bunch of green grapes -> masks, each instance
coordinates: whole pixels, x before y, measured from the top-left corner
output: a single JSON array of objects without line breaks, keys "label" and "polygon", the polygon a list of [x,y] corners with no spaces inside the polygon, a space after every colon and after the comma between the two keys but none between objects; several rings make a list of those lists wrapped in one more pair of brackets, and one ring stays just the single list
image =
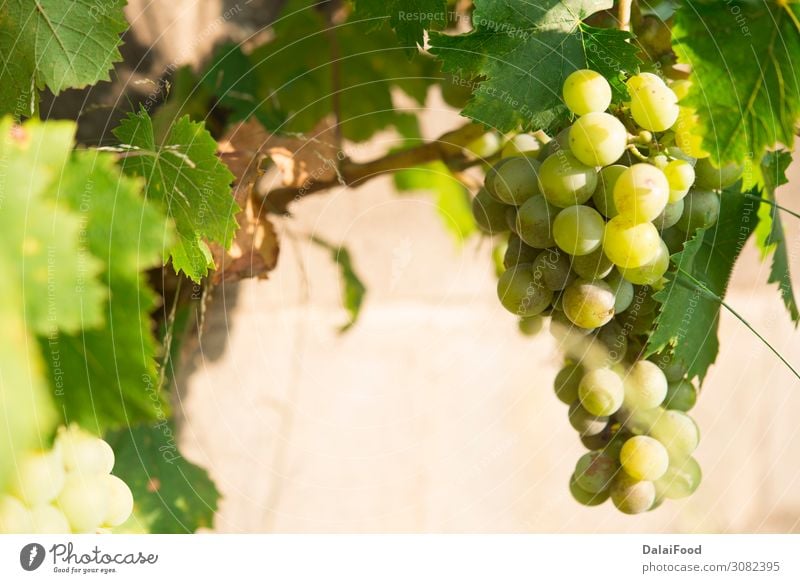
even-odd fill
[{"label": "bunch of green grapes", "polygon": [[575,363],[567,365],[556,380],[557,395],[570,406],[570,420],[591,451],[580,460],[570,486],[580,502],[596,505],[610,496],[620,510],[634,514],[654,507],[663,499],[689,495],[699,484],[699,468],[684,446],[697,427],[685,414],[696,398],[696,391],[683,370],[665,375],[659,366],[642,358],[648,335],[660,307],[651,295],[663,287],[671,256],[698,230],[714,227],[720,212],[720,191],[738,180],[743,170],[735,166],[714,168],[691,131],[694,113],[678,104],[688,87],[685,81],[669,84],[650,72],[636,75],[626,81],[631,101],[613,106],[610,83],[593,70],[577,70],[565,80],[563,100],[576,119],[553,139],[518,134],[503,147],[501,160],[487,172],[484,185],[473,200],[473,213],[480,228],[490,234],[502,234],[503,254],[496,287],[501,304],[518,317],[521,332],[535,334],[547,324]]},{"label": "bunch of green grapes", "polygon": [[85,432],[76,425],[60,428],[52,450],[30,452],[17,464],[7,493],[0,495],[0,533],[23,533],[56,534],[108,532],[128,519],[133,509],[133,496],[125,482],[111,473],[115,462],[114,454],[108,443]]}]

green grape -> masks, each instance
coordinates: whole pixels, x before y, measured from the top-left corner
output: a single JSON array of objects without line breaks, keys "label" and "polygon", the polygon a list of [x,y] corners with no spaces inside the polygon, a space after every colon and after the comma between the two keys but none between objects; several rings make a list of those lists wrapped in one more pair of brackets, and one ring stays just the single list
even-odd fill
[{"label": "green grape", "polygon": [[562,90],[563,99],[568,108],[575,114],[581,116],[594,112],[603,112],[610,106],[612,96],[611,87],[604,77],[595,71],[587,69],[581,69],[575,71],[568,76],[564,82]]},{"label": "green grape", "polygon": [[93,533],[101,524],[109,512],[109,493],[103,480],[102,475],[73,472],[67,474],[64,486],[57,499],[57,506],[65,515],[74,533]]},{"label": "green grape", "polygon": [[679,101],[684,99],[688,96],[689,90],[692,84],[688,79],[679,79],[671,82],[669,86],[672,89]]},{"label": "green grape", "polygon": [[542,329],[544,325],[544,318],[541,314],[536,316],[519,318],[518,323],[518,328],[521,333],[527,336],[533,336],[539,333]]},{"label": "green grape", "polygon": [[696,174],[695,186],[699,189],[708,190],[722,190],[732,185],[742,176],[743,170],[742,166],[732,162],[717,169],[708,158],[698,160],[694,169]]},{"label": "green grape", "polygon": [[616,118],[610,114],[598,112],[592,112],[580,117],[571,127],[569,135],[570,149],[577,159],[589,166],[606,166],[615,162],[621,158],[627,146],[627,132],[624,125]]},{"label": "green grape", "polygon": [[49,451],[30,454],[22,458],[11,477],[10,492],[31,507],[48,503],[56,497],[63,486],[65,477],[62,458],[58,451]]},{"label": "green grape", "polygon": [[30,512],[31,519],[33,526],[33,532],[39,534],[70,534],[71,531],[69,523],[63,513],[52,505],[48,504],[33,508]]},{"label": "green grape", "polygon": [[616,412],[622,404],[624,395],[624,390],[622,381],[617,373],[607,368],[600,368],[587,372],[581,380],[579,386],[579,398],[584,409],[595,416],[609,416]]},{"label": "green grape", "polygon": [[586,491],[581,488],[577,484],[574,476],[571,476],[569,484],[569,490],[575,500],[579,503],[585,506],[596,506],[601,504],[609,498],[609,492],[607,491],[595,494]]},{"label": "green grape", "polygon": [[569,127],[563,129],[552,139],[547,143],[540,157],[541,160],[545,160],[549,157],[559,152],[569,152]]},{"label": "green grape", "polygon": [[519,206],[534,196],[540,194],[538,177],[540,170],[540,162],[528,157],[512,157],[500,160],[487,175],[485,182],[485,187],[489,193],[502,203]]},{"label": "green grape", "polygon": [[683,246],[688,236],[676,227],[672,227],[662,231],[661,234],[662,239],[667,246],[670,254],[674,254],[683,250]]},{"label": "green grape", "polygon": [[607,323],[613,318],[615,298],[611,287],[602,280],[591,281],[579,279],[568,286],[564,291],[563,304],[564,313],[571,322],[580,327],[588,329],[594,329]]},{"label": "green grape", "polygon": [[516,212],[516,232],[524,242],[533,247],[543,249],[556,245],[553,236],[553,224],[560,209],[550,205],[543,195],[536,195],[528,200]]},{"label": "green grape", "polygon": [[606,351],[605,358],[607,363],[614,364],[620,363],[627,353],[628,345],[627,334],[618,323],[613,320],[608,323],[599,329],[596,336],[598,341],[602,344]]},{"label": "green grape", "polygon": [[553,235],[557,246],[570,255],[577,256],[587,255],[600,247],[602,242],[605,222],[600,214],[590,207],[582,205],[575,205],[563,209],[558,214],[553,224]]},{"label": "green grape", "polygon": [[502,150],[501,156],[504,158],[515,156],[526,156],[536,158],[542,151],[544,144],[536,137],[530,134],[523,133],[515,136],[506,142]]},{"label": "green grape", "polygon": [[69,472],[78,472],[86,474],[109,474],[114,466],[114,453],[108,443],[84,431],[75,424],[67,428],[63,427],[59,430],[55,446],[60,449],[63,456],[64,467]]},{"label": "green grape", "polygon": [[607,222],[604,233],[603,248],[606,255],[617,267],[628,268],[639,267],[646,264],[655,258],[661,249],[661,241],[657,228],[651,223],[634,223],[618,215]]},{"label": "green grape", "polygon": [[616,183],[619,177],[629,167],[621,165],[612,165],[601,169],[598,175],[597,185],[592,196],[592,200],[597,210],[607,218],[612,218],[618,214],[614,201],[613,191]]},{"label": "green grape", "polygon": [[568,416],[571,426],[582,436],[589,436],[598,434],[602,432],[608,423],[608,418],[595,416],[590,413],[583,408],[578,400],[570,405]]},{"label": "green grape", "polygon": [[659,406],[665,399],[667,391],[667,381],[661,369],[652,362],[645,360],[639,360],[631,366],[624,377],[625,395],[624,403],[626,408],[633,411],[652,409]]},{"label": "green grape", "polygon": [[669,195],[669,202],[674,203],[682,199],[689,191],[695,181],[695,170],[691,163],[685,160],[677,159],[669,162],[663,170],[668,181],[670,190]]},{"label": "green grape", "polygon": [[539,277],[550,290],[555,291],[559,291],[565,288],[575,277],[570,268],[570,261],[565,253],[559,251],[558,249],[553,248],[542,251],[537,257],[533,264],[533,273],[535,277]]},{"label": "green grape", "polygon": [[619,268],[620,273],[625,279],[634,284],[641,285],[653,285],[661,279],[669,268],[669,251],[665,243],[661,240],[658,254],[653,260],[642,266],[634,268]]},{"label": "green grape", "polygon": [[506,212],[510,207],[497,201],[482,187],[473,199],[471,204],[473,216],[478,227],[483,231],[491,235],[503,232],[509,230],[506,221]]},{"label": "green grape", "polygon": [[108,510],[102,522],[102,526],[107,527],[115,527],[120,525],[126,521],[130,516],[133,510],[134,500],[130,489],[125,482],[116,476],[112,475],[103,475],[101,478],[108,493]]},{"label": "green grape", "polygon": [[684,203],[685,205],[683,214],[680,219],[676,224],[679,229],[685,233],[691,235],[698,229],[703,228],[708,228],[716,224],[719,217],[720,207],[720,200],[719,195],[712,191],[693,190],[686,197]]},{"label": "green grape", "polygon": [[665,131],[674,125],[678,118],[679,110],[677,103],[677,98],[673,91],[659,79],[658,81],[646,80],[630,91],[631,102],[630,107],[631,114],[635,122],[643,128],[655,132]]},{"label": "green grape", "polygon": [[669,383],[666,397],[664,401],[664,407],[670,410],[676,410],[686,412],[692,409],[696,403],[697,397],[697,391],[693,384],[687,380],[681,380]]},{"label": "green grape", "polygon": [[478,158],[485,158],[494,154],[500,149],[500,139],[496,132],[486,132],[480,137],[466,145],[464,148],[467,152]]},{"label": "green grape", "polygon": [[517,217],[518,207],[512,206],[506,206],[506,210],[504,215],[505,219],[506,230],[516,234]]},{"label": "green grape", "polygon": [[614,312],[618,314],[627,310],[633,301],[634,295],[634,288],[632,284],[623,278],[617,270],[613,270],[608,276],[605,281],[610,286],[615,297]]},{"label": "green grape", "polygon": [[540,250],[532,247],[524,243],[518,235],[511,233],[509,237],[507,246],[503,258],[503,265],[508,269],[514,266],[525,263],[532,263],[540,253]]},{"label": "green grape", "polygon": [[30,510],[19,500],[12,496],[4,496],[0,495],[0,534],[23,534],[32,533],[34,529]]},{"label": "green grape", "polygon": [[585,337],[592,333],[594,329],[588,329],[577,326],[569,320],[562,310],[558,309],[554,308],[551,319],[550,331],[552,336],[559,342],[568,346],[585,341]]},{"label": "green grape", "polygon": [[699,444],[699,432],[696,424],[688,415],[682,412],[673,410],[662,410],[650,427],[649,434],[654,438],[661,442],[668,452],[670,457],[676,459],[681,459],[692,454]]},{"label": "green grape", "polygon": [[678,499],[687,497],[694,493],[700,484],[702,479],[702,474],[701,469],[697,461],[692,457],[687,457],[678,461],[672,460],[669,467],[663,476],[654,483],[659,497],[671,499]]},{"label": "green grape", "polygon": [[492,263],[494,267],[495,276],[498,277],[508,268],[504,264],[504,257],[508,251],[508,242],[500,240],[493,245],[492,252]]},{"label": "green grape", "polygon": [[677,224],[683,214],[684,208],[684,199],[680,199],[675,202],[667,204],[661,214],[652,221],[659,231],[665,230]]},{"label": "green grape", "polygon": [[618,460],[622,445],[631,437],[620,429],[614,429],[614,426],[608,426],[604,431],[599,434],[590,436],[581,436],[580,439],[583,445],[588,449],[592,451],[600,451],[605,455],[614,460]]},{"label": "green grape", "polygon": [[586,255],[572,256],[571,261],[571,266],[574,272],[579,276],[588,280],[605,278],[610,273],[614,266],[612,262],[607,258],[600,247],[596,250]]},{"label": "green grape", "polygon": [[543,162],[539,170],[539,178],[540,188],[549,203],[560,208],[576,205],[583,204],[592,196],[597,184],[597,171],[594,167],[583,164],[570,151],[558,151]]},{"label": "green grape", "polygon": [[675,136],[675,144],[683,153],[696,159],[700,159],[708,157],[709,153],[702,148],[702,137],[693,131],[699,124],[699,115],[692,108],[680,106],[678,117],[672,128]]},{"label": "green grape", "polygon": [[578,387],[585,371],[580,364],[574,364],[566,364],[557,374],[554,381],[554,388],[557,398],[565,404],[570,405],[578,400]]},{"label": "green grape", "polygon": [[637,223],[652,221],[662,212],[669,199],[669,185],[663,172],[651,164],[639,163],[628,168],[620,174],[615,184],[613,193],[615,205],[619,215]]},{"label": "green grape", "polygon": [[650,481],[643,481],[637,480],[623,472],[619,472],[615,478],[609,491],[613,503],[617,509],[626,514],[638,514],[650,510],[655,502],[656,494],[655,485]]},{"label": "green grape", "polygon": [[603,492],[609,489],[615,476],[619,471],[619,465],[616,460],[600,452],[590,452],[583,455],[577,462],[574,474],[576,484],[584,491],[592,493],[598,493]]},{"label": "green grape", "polygon": [[636,435],[625,442],[620,452],[620,462],[626,473],[634,479],[641,480],[653,481],[663,476],[669,466],[669,456],[667,451],[659,440],[643,435]]},{"label": "green grape", "polygon": [[501,304],[509,311],[519,316],[531,316],[538,315],[548,307],[552,299],[552,291],[547,288],[543,282],[534,277],[531,264],[519,264],[503,273],[498,280],[497,291]]},{"label": "green grape", "polygon": [[667,354],[661,354],[656,356],[652,359],[659,368],[663,371],[666,378],[669,383],[677,382],[685,378],[688,372],[688,367],[684,361],[675,359],[673,355]]}]

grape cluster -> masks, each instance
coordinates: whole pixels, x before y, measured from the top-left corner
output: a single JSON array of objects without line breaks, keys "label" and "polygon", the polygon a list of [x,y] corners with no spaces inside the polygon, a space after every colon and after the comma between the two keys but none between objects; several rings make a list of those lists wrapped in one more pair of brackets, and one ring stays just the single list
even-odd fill
[{"label": "grape cluster", "polygon": [[610,497],[620,511],[636,514],[658,506],[663,499],[689,496],[700,483],[700,467],[691,455],[698,443],[698,427],[686,413],[698,397],[684,363],[674,362],[667,352],[644,360],[644,347],[659,307],[652,294],[664,285],[670,258],[697,229],[713,227],[719,216],[720,190],[734,183],[742,175],[739,166],[714,168],[691,130],[695,112],[677,104],[688,88],[686,80],[668,84],[655,74],[641,72],[626,81],[631,101],[612,107],[612,90],[605,78],[592,70],[577,70],[565,80],[563,99],[576,120],[552,139],[540,134],[518,134],[504,146],[502,158],[487,172],[484,185],[473,200],[473,213],[480,228],[491,234],[506,233],[497,287],[500,304],[519,317],[519,329],[528,335],[539,331],[549,318],[550,329],[568,353],[568,362],[555,381],[556,395],[569,406],[569,420],[590,452],[580,458],[569,486],[576,500],[595,506]]},{"label": "grape cluster", "polygon": [[56,534],[108,532],[128,520],[133,508],[133,496],[125,482],[111,474],[115,461],[114,453],[108,443],[85,432],[75,425],[60,428],[52,450],[32,452],[25,456],[15,468],[8,493],[0,496],[0,533],[23,533]]}]

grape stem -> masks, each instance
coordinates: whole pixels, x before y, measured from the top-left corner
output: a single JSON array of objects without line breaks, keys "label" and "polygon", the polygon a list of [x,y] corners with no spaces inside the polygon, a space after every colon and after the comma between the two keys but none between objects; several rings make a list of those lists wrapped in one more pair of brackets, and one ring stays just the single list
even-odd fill
[{"label": "grape stem", "polygon": [[649,162],[649,158],[643,154],[639,150],[636,144],[630,143],[632,144],[628,144],[626,148],[636,157],[643,162]]},{"label": "grape stem", "polygon": [[800,373],[784,358],[782,354],[767,341],[753,326],[724,300],[708,288],[705,284],[698,280],[689,273],[680,267],[677,268],[678,273],[693,283],[696,291],[700,291],[719,304],[727,310],[743,324],[764,344],[773,352],[794,375],[796,378],[800,379]]},{"label": "grape stem", "polygon": [[765,203],[774,207],[788,214],[797,218],[800,218],[800,214],[796,212],[786,208],[771,200],[747,193],[745,193],[745,197],[750,199],[759,201]]},{"label": "grape stem", "polygon": [[630,27],[632,0],[619,0],[618,5],[618,28],[623,31],[629,31]]}]

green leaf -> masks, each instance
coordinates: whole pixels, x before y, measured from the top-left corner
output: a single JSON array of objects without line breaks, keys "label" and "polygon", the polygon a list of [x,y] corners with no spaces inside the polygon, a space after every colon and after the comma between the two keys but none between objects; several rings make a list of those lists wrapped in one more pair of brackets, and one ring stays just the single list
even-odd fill
[{"label": "green leaf", "polygon": [[312,236],[311,240],[331,253],[332,259],[339,267],[341,278],[342,302],[349,315],[348,321],[340,328],[340,332],[345,332],[354,326],[358,319],[364,298],[367,290],[354,268],[350,253],[345,247],[333,245],[316,236]]},{"label": "green leaf", "polygon": [[71,0],[6,0],[0,13],[0,115],[10,113],[18,117],[32,115],[34,101],[33,88],[43,89],[47,86],[55,95],[67,88],[80,88],[109,78],[109,71],[115,62],[122,60],[119,52],[120,36],[128,27],[122,11],[126,0]]},{"label": "green leaf", "polygon": [[165,218],[153,205],[145,202],[141,195],[142,181],[120,174],[113,155],[94,151],[82,151],[75,154],[48,196],[79,216],[88,253],[104,266],[102,280],[107,291],[108,301],[99,304],[103,311],[105,325],[70,334],[51,334],[40,339],[41,350],[48,365],[56,402],[67,418],[99,433],[110,427],[124,426],[139,420],[157,418],[167,407],[158,391],[158,378],[155,363],[157,347],[151,328],[150,313],[158,304],[156,296],[148,286],[144,273],[149,269],[160,266],[164,248],[170,244],[172,232],[165,228]]},{"label": "green leaf", "polygon": [[682,270],[700,282],[711,292],[720,298],[724,298],[734,264],[743,246],[754,230],[758,221],[755,202],[734,189],[723,192],[720,217],[714,228],[706,231],[700,230],[685,244],[682,251],[673,255],[671,260],[678,270],[672,270],[666,275],[668,282],[663,289],[655,294],[654,298],[663,304],[655,322],[655,327],[648,341],[647,354],[654,354],[665,349],[673,351],[675,359],[688,365],[690,379],[699,376],[701,382],[719,352],[718,330],[720,303],[701,290],[678,271]]},{"label": "green leaf", "polygon": [[134,499],[134,515],[118,530],[132,532],[140,531],[164,534],[194,533],[200,527],[212,528],[214,513],[217,508],[220,494],[206,471],[183,458],[177,447],[174,426],[164,418],[156,424],[134,426],[107,435],[106,440],[112,447],[116,456],[114,473],[128,484],[132,491]]},{"label": "green leaf", "polygon": [[800,52],[799,6],[795,3],[734,1],[725,3],[690,0],[684,0],[676,14],[673,29],[673,47],[681,62],[691,65],[693,84],[686,99],[682,103],[696,109],[700,119],[698,132],[703,138],[703,146],[717,163],[737,162],[742,163],[747,159],[760,160],[766,149],[778,143],[791,148],[800,112],[800,81],[796,74],[797,59]]},{"label": "green leaf", "polygon": [[422,47],[424,42],[424,31],[443,27],[448,17],[446,0],[357,0],[355,4],[356,8],[355,17],[383,21],[388,19],[390,25],[394,30],[401,43],[408,47],[410,51],[414,51],[417,46]]},{"label": "green leaf", "polygon": [[402,170],[394,174],[395,187],[400,191],[428,190],[434,193],[438,212],[445,226],[456,242],[461,244],[476,231],[477,227],[473,218],[469,193],[462,183],[456,179],[444,163],[437,161],[419,167]]},{"label": "green leaf", "polygon": [[127,147],[131,148],[131,154],[123,159],[123,168],[128,174],[145,177],[147,198],[161,202],[168,216],[174,221],[178,237],[177,243],[169,249],[175,271],[184,273],[197,282],[208,273],[208,269],[215,267],[206,241],[213,241],[227,249],[230,245],[237,225],[235,216],[240,210],[231,193],[232,174],[216,155],[217,144],[201,123],[192,122],[188,117],[183,117],[171,126],[166,136],[159,140],[154,133],[152,121],[145,110],[137,114],[130,114],[114,131],[115,136]]},{"label": "green leaf", "polygon": [[636,48],[628,42],[629,34],[618,30],[593,28],[582,20],[600,10],[611,8],[611,0],[549,0],[522,3],[509,0],[476,0],[473,22],[478,23],[470,33],[454,36],[431,32],[431,52],[444,61],[444,70],[469,78],[483,78],[462,114],[501,131],[512,131],[517,128],[551,130],[566,120],[568,112],[561,99],[560,89],[566,77],[574,70],[589,67],[605,75],[621,92],[620,73],[637,71],[639,62],[636,56]]},{"label": "green leaf", "polygon": [[[795,299],[790,272],[787,244],[778,208],[765,202],[760,205],[758,213],[759,223],[755,233],[756,243],[762,253],[762,258],[772,254],[772,263],[768,283],[778,283],[779,291],[792,320],[797,324],[800,320],[800,313]],[[792,160],[791,154],[787,151],[768,152],[762,160],[760,175],[763,179],[759,185],[762,193],[762,197],[773,202],[777,202],[775,190],[780,186],[788,183],[785,173]]]}]

